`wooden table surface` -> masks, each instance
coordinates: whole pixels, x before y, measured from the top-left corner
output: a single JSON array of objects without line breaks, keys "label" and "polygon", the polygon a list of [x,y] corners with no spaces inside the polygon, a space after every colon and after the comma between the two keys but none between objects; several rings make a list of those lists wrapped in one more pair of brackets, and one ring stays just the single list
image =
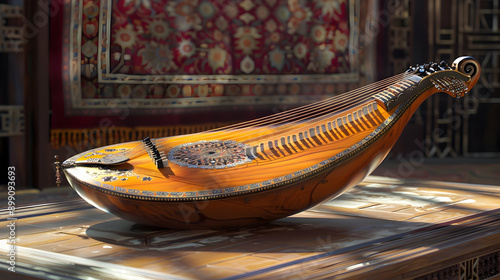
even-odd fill
[{"label": "wooden table surface", "polygon": [[[403,180],[371,176],[358,186],[340,197],[304,212],[262,226],[220,231],[206,230],[174,230],[145,227],[115,217],[99,210],[80,199],[19,207],[16,212],[16,231],[17,245],[16,274],[9,273],[7,259],[7,239],[0,240],[0,278],[4,279],[24,275],[32,276],[23,279],[267,279],[350,279],[412,279],[443,269],[460,265],[469,260],[500,251],[500,186],[492,186],[417,180]],[[1,238],[8,236],[8,227],[2,226],[0,230]],[[7,210],[2,210],[2,223],[6,224]]]}]

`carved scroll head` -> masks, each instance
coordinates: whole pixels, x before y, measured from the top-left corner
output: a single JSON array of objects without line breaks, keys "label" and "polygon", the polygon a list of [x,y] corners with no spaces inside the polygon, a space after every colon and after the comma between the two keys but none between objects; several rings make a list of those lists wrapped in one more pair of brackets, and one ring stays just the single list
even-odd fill
[{"label": "carved scroll head", "polygon": [[465,82],[467,88],[464,93],[470,91],[475,84],[476,84],[480,77],[481,73],[481,67],[479,63],[475,58],[467,56],[463,56],[456,59],[452,64],[451,69],[459,72],[471,78],[469,81]]},{"label": "carved scroll head", "polygon": [[464,96],[466,92],[470,91],[479,79],[481,72],[480,64],[473,57],[460,57],[453,62],[452,66],[447,69],[443,69],[443,71],[436,72],[426,77],[434,86],[438,92],[444,92],[455,98],[459,98]]}]

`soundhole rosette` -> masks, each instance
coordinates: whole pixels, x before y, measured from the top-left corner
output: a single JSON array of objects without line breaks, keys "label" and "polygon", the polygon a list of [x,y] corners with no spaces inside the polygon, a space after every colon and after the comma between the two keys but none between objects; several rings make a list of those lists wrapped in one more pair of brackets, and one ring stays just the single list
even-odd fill
[{"label": "soundhole rosette", "polygon": [[168,160],[172,163],[182,166],[191,168],[216,169],[228,168],[251,162],[252,160],[247,153],[250,147],[244,144],[230,140],[220,141],[222,140],[211,140],[209,141],[201,141],[183,144],[175,147],[168,153]]}]

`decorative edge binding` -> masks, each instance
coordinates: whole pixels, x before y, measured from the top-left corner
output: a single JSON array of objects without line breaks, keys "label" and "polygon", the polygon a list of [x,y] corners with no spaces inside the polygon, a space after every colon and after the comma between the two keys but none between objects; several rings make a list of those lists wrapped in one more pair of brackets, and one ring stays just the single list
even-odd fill
[{"label": "decorative edge binding", "polygon": [[55,155],[54,158],[55,161],[54,164],[56,168],[56,174],[55,172],[56,182],[55,180],[57,187],[60,187],[61,183],[62,183],[61,178],[61,173],[60,175],[61,168],[61,164],[59,160],[60,160],[58,155]]}]

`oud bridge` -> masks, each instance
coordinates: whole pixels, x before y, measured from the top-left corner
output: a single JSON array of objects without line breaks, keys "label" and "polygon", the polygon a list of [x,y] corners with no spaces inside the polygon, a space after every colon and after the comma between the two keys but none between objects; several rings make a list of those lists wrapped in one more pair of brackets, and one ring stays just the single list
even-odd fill
[{"label": "oud bridge", "polygon": [[156,145],[156,139],[151,139],[148,137],[143,138],[143,142],[146,148],[146,150],[148,154],[153,161],[153,162],[158,169],[163,168],[168,166],[168,160],[164,152],[165,151],[159,151]]}]

